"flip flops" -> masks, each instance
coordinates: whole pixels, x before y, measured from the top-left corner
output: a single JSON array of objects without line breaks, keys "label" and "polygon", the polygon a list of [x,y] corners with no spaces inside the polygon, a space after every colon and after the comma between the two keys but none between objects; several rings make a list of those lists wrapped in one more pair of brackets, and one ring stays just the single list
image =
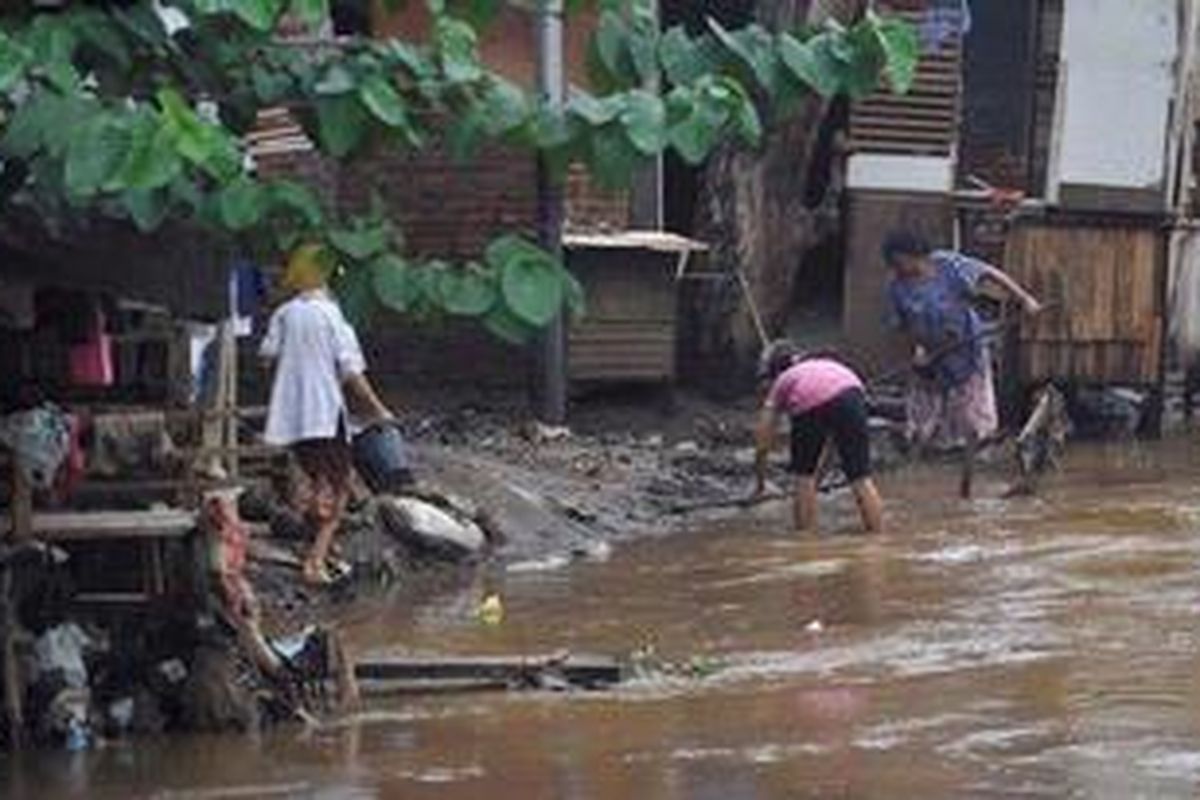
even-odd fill
[{"label": "flip flops", "polygon": [[352,568],[350,564],[340,559],[327,559],[322,563],[306,562],[303,566],[303,576],[306,583],[312,586],[327,587],[332,586],[349,578],[352,572]]}]

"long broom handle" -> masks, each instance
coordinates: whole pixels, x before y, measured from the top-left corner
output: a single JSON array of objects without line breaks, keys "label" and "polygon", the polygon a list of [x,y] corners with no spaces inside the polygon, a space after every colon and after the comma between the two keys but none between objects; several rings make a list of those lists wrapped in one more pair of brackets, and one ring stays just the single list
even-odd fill
[{"label": "long broom handle", "polygon": [[[965,339],[954,341],[933,350],[927,357],[930,364],[960,348],[972,345],[984,339],[1001,333],[1018,324],[1022,321],[1022,315],[1016,315],[993,328],[982,330]],[[889,382],[897,378],[908,374],[914,368],[910,362],[899,367],[888,370],[872,378],[868,382],[871,386]],[[1044,313],[1058,307],[1058,303],[1044,305],[1040,313]]]}]

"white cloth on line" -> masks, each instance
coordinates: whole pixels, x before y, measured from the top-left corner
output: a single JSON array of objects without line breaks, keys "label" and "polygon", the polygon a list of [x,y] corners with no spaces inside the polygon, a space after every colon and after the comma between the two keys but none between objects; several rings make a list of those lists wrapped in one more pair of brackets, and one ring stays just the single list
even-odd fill
[{"label": "white cloth on line", "polygon": [[271,318],[259,353],[276,361],[265,435],[267,444],[286,446],[304,440],[336,437],[343,423],[347,422],[347,411],[342,385],[348,377],[365,373],[365,360],[357,336],[334,299],[326,290],[304,292],[278,308]]}]

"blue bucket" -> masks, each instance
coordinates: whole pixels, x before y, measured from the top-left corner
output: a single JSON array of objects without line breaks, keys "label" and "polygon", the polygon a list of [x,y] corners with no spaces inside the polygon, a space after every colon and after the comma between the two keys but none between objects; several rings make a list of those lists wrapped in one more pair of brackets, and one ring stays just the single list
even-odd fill
[{"label": "blue bucket", "polygon": [[412,463],[408,447],[398,426],[393,420],[372,425],[353,438],[353,455],[356,469],[373,492],[380,493],[395,492],[412,485],[415,481],[412,470]]}]

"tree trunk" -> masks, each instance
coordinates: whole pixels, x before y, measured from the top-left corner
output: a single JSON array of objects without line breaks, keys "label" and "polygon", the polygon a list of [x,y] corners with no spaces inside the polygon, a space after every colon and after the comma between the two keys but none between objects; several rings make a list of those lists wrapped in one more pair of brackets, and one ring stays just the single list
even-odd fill
[{"label": "tree trunk", "polygon": [[[758,151],[750,152],[729,146],[713,155],[706,170],[698,226],[703,238],[711,244],[711,269],[732,272],[740,268],[769,336],[778,335],[786,324],[796,275],[806,252],[837,229],[842,169],[839,158],[832,161],[829,185],[822,200],[810,204],[813,159],[829,154],[817,152],[822,125],[832,105],[814,93],[790,120],[771,129]],[[697,333],[705,340],[694,344],[701,354],[723,364],[737,363],[743,369],[753,362],[762,343],[752,312],[739,281],[731,280],[702,292],[697,309],[702,321]],[[759,21],[774,30],[821,21],[831,15],[848,21],[861,11],[862,0],[757,0],[756,11]]]}]

